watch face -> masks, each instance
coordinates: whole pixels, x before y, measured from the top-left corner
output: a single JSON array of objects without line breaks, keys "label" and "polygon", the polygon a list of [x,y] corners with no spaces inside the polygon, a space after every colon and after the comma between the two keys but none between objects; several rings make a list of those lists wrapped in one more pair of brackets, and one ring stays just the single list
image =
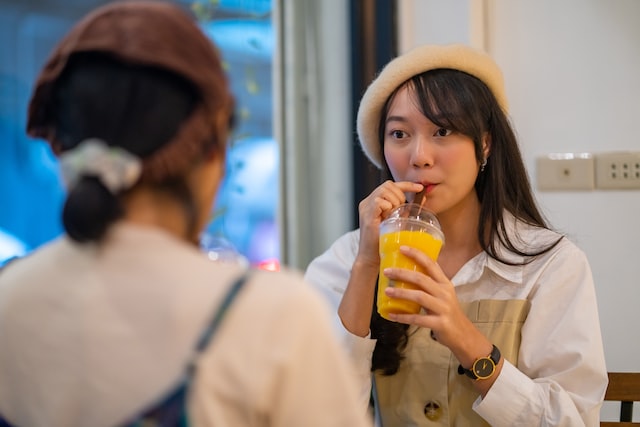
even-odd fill
[{"label": "watch face", "polygon": [[474,364],[472,369],[475,375],[480,379],[485,379],[490,377],[493,373],[495,369],[495,365],[493,361],[489,358],[482,358],[477,360]]}]

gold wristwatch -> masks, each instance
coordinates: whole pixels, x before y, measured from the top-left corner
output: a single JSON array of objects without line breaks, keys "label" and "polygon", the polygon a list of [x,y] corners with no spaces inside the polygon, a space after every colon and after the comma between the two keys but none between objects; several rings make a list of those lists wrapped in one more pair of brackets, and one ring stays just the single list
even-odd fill
[{"label": "gold wristwatch", "polygon": [[477,358],[470,369],[466,369],[460,365],[458,367],[458,374],[464,374],[475,380],[482,380],[490,378],[495,373],[496,367],[500,360],[501,354],[498,348],[494,344],[490,356]]}]

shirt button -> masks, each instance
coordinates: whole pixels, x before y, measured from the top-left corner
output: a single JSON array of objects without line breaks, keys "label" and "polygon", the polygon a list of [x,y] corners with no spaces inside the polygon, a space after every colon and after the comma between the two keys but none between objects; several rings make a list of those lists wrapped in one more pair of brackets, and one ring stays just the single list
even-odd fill
[{"label": "shirt button", "polygon": [[442,415],[442,409],[440,405],[437,401],[428,401],[424,407],[424,414],[426,418],[432,421],[436,421],[440,419]]}]

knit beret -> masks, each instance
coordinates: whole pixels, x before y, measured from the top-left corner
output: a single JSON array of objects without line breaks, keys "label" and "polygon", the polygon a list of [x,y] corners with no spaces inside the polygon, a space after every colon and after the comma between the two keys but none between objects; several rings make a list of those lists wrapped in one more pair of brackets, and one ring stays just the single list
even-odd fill
[{"label": "knit beret", "polygon": [[394,90],[414,76],[430,70],[441,69],[452,69],[465,72],[479,79],[487,85],[504,111],[508,111],[508,105],[504,87],[502,72],[490,56],[480,50],[460,44],[450,45],[424,45],[416,48],[394,59],[386,65],[366,90],[361,100],[357,116],[357,132],[362,149],[371,162],[381,169],[383,163],[378,134],[379,124],[383,107]]}]

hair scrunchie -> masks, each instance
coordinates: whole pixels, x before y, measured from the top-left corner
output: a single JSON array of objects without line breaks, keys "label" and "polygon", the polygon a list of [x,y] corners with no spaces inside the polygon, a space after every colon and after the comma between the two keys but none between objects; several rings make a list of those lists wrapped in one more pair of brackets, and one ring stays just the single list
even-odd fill
[{"label": "hair scrunchie", "polygon": [[69,189],[76,185],[81,178],[87,176],[94,176],[114,195],[130,188],[139,180],[142,172],[142,165],[139,158],[127,151],[119,147],[110,147],[103,141],[99,139],[89,139],[82,142],[75,148],[63,153],[60,157],[60,163],[62,176],[65,186]]}]

